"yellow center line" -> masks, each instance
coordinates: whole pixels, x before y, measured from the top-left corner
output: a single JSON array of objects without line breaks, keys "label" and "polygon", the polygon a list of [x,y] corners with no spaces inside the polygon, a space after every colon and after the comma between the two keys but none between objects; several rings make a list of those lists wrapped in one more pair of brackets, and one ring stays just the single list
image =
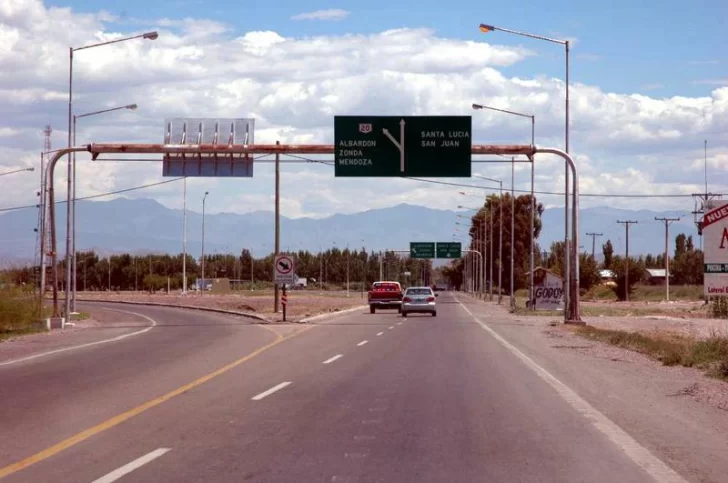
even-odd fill
[{"label": "yellow center line", "polygon": [[266,326],[260,326],[276,334],[276,339],[272,342],[233,362],[178,388],[100,423],[74,435],[29,457],[0,469],[0,479],[8,476],[59,453],[93,436],[118,425],[185,392],[195,388],[250,360],[269,349],[316,326],[311,325],[288,335],[282,336]]}]

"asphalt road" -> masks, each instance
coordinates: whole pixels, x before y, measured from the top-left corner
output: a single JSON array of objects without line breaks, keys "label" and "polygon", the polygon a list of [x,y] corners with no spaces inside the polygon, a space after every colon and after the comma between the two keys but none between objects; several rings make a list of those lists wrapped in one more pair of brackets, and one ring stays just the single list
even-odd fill
[{"label": "asphalt road", "polygon": [[223,315],[151,307],[122,307],[151,317],[158,325],[146,333],[109,344],[79,349],[0,368],[1,405],[0,475],[8,482],[220,482],[614,482],[681,481],[676,475],[590,409],[486,329],[488,321],[478,321],[449,293],[438,298],[438,317],[412,315],[404,319],[392,311],[358,312],[308,326],[265,328]]}]

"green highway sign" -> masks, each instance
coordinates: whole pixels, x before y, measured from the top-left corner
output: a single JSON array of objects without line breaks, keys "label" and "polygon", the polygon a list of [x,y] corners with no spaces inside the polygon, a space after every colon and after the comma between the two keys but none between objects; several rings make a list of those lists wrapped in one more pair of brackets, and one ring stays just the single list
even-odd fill
[{"label": "green highway sign", "polygon": [[413,258],[425,259],[430,258],[435,258],[435,242],[410,242],[410,257]]},{"label": "green highway sign", "polygon": [[335,116],[335,176],[341,177],[471,177],[472,131],[472,116]]},{"label": "green highway sign", "polygon": [[438,259],[454,259],[462,257],[462,247],[460,242],[437,242],[436,247],[436,254]]}]

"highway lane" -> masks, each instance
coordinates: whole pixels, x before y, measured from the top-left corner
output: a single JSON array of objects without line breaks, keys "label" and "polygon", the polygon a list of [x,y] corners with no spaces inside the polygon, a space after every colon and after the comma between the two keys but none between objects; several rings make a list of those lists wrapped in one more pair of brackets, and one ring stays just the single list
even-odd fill
[{"label": "highway lane", "polygon": [[547,383],[478,324],[448,293],[439,298],[438,317],[420,316],[398,317],[394,312],[356,313],[327,321],[273,347],[198,386],[11,475],[6,481],[109,481],[124,473],[123,481],[274,481],[278,482],[459,481],[619,481],[623,482],[654,481],[630,458],[634,450],[614,444]]},{"label": "highway lane", "polygon": [[[0,447],[0,468],[24,457],[161,394],[204,374],[275,339],[275,334],[240,318],[203,312],[177,309],[94,303],[89,308],[104,308],[145,314],[158,324],[147,332],[114,342],[58,353],[8,366],[0,366],[0,386],[2,390],[0,420],[3,443]],[[119,321],[140,319],[127,313],[118,312]]]}]

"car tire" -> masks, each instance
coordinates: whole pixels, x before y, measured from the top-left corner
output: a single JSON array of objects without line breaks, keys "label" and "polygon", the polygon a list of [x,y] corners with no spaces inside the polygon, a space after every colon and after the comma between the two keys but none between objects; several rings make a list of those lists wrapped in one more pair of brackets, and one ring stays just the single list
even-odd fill
[{"label": "car tire", "polygon": [[401,313],[400,311],[402,317],[406,317],[407,316],[406,312],[401,311]]},{"label": "car tire", "polygon": [[402,313],[402,309],[401,306],[398,306],[397,309],[399,313]]},{"label": "car tire", "polygon": [[432,314],[433,317],[436,317],[437,316],[437,312],[435,311],[433,311]]},{"label": "car tire", "polygon": [[374,308],[376,307],[370,306],[370,314],[375,314],[376,309]]}]

